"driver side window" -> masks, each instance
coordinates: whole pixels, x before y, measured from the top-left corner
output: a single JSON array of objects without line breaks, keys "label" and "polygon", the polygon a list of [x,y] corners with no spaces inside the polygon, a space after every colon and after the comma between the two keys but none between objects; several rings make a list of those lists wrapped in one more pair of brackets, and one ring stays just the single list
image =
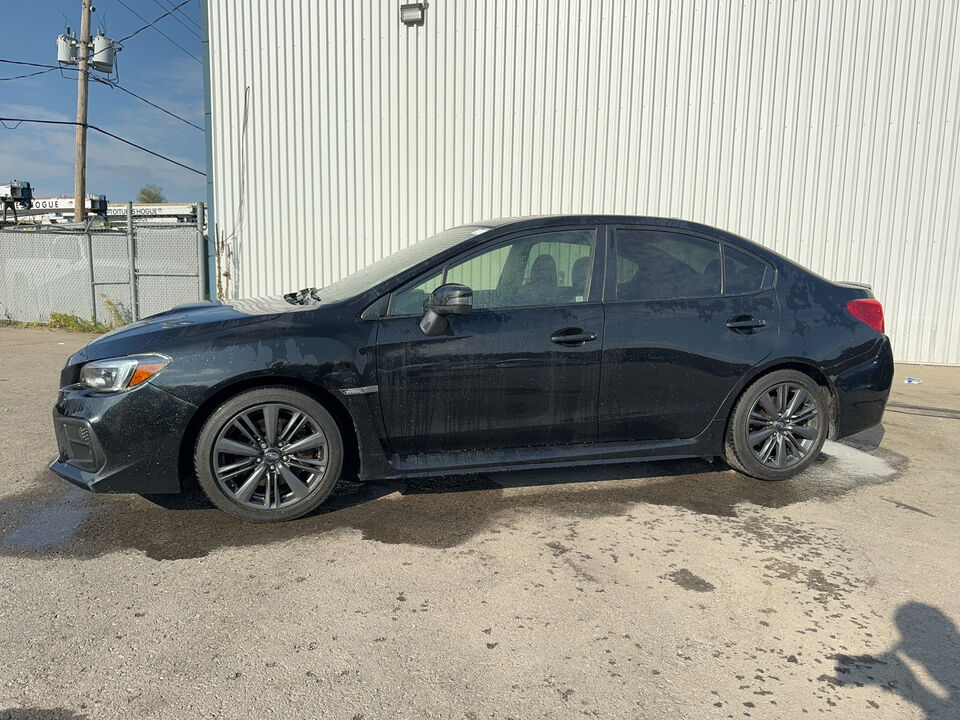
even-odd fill
[{"label": "driver side window", "polygon": [[424,310],[423,304],[429,294],[442,284],[443,272],[441,271],[414,286],[393,294],[387,315],[392,316],[413,315],[422,314]]},{"label": "driver side window", "polygon": [[485,250],[467,259],[453,262],[444,269],[393,295],[387,315],[391,316],[419,314],[423,312],[423,303],[429,294],[442,284],[457,283],[469,286],[473,291],[473,310],[586,302],[589,294],[589,279],[592,273],[596,231],[591,228],[528,235]]}]

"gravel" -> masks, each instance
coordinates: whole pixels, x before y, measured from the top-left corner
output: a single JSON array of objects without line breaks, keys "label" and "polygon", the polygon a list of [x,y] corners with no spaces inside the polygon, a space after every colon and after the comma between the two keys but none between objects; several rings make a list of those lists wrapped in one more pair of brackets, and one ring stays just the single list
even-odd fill
[{"label": "gravel", "polygon": [[[55,452],[50,416],[60,366],[87,336],[35,329],[0,329],[0,414],[5,472],[0,484],[0,719],[279,717],[344,718],[793,718],[824,713],[843,718],[960,718],[960,592],[960,493],[954,461],[960,424],[960,368],[899,366],[885,427],[828,447],[818,464],[802,477],[783,483],[755,482],[707,461],[618,465],[595,469],[562,469],[341,487],[320,514],[281,526],[253,526],[231,519],[194,493],[161,506],[137,496],[95,496],[67,486],[45,468]],[[904,385],[906,375],[924,378],[922,385]]]}]

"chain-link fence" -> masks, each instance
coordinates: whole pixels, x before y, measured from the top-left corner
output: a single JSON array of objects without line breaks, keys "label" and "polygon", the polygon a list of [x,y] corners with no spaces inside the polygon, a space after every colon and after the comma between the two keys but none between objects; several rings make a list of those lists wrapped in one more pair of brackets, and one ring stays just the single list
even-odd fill
[{"label": "chain-link fence", "polygon": [[41,226],[0,229],[0,318],[26,322],[47,322],[52,312],[95,321],[107,326],[118,326],[168,309],[174,306],[203,299],[206,293],[205,281],[206,240],[203,233],[202,207],[198,207],[197,222],[147,223],[121,222],[122,228],[78,230]]}]

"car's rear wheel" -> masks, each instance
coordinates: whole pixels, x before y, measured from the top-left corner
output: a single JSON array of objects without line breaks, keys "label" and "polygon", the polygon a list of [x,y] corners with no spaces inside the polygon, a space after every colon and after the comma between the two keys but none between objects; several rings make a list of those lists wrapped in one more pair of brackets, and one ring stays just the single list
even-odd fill
[{"label": "car's rear wheel", "polygon": [[305,394],[283,387],[268,387],[241,393],[223,403],[207,420],[199,434],[194,457],[198,480],[205,493],[216,506],[234,516],[251,522],[276,522],[298,518],[317,508],[330,494],[340,477],[343,459],[343,443],[336,421],[320,403]]},{"label": "car's rear wheel", "polygon": [[812,464],[820,452],[828,432],[828,406],[824,390],[808,376],[796,370],[777,370],[761,377],[748,387],[736,404],[729,423],[725,445],[725,458],[729,465],[740,472],[762,480],[784,480],[801,472]]}]

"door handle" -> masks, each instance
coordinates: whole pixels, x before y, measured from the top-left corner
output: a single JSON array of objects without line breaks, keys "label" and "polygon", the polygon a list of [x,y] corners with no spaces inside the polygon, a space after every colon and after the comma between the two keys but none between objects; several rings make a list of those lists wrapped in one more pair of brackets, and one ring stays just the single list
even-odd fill
[{"label": "door handle", "polygon": [[591,333],[586,333],[577,327],[558,331],[551,335],[550,340],[556,344],[567,345],[579,345],[596,340],[598,335]]},{"label": "door handle", "polygon": [[752,317],[748,315],[736,315],[727,320],[726,327],[736,332],[749,332],[764,327],[766,324],[765,320]]}]

